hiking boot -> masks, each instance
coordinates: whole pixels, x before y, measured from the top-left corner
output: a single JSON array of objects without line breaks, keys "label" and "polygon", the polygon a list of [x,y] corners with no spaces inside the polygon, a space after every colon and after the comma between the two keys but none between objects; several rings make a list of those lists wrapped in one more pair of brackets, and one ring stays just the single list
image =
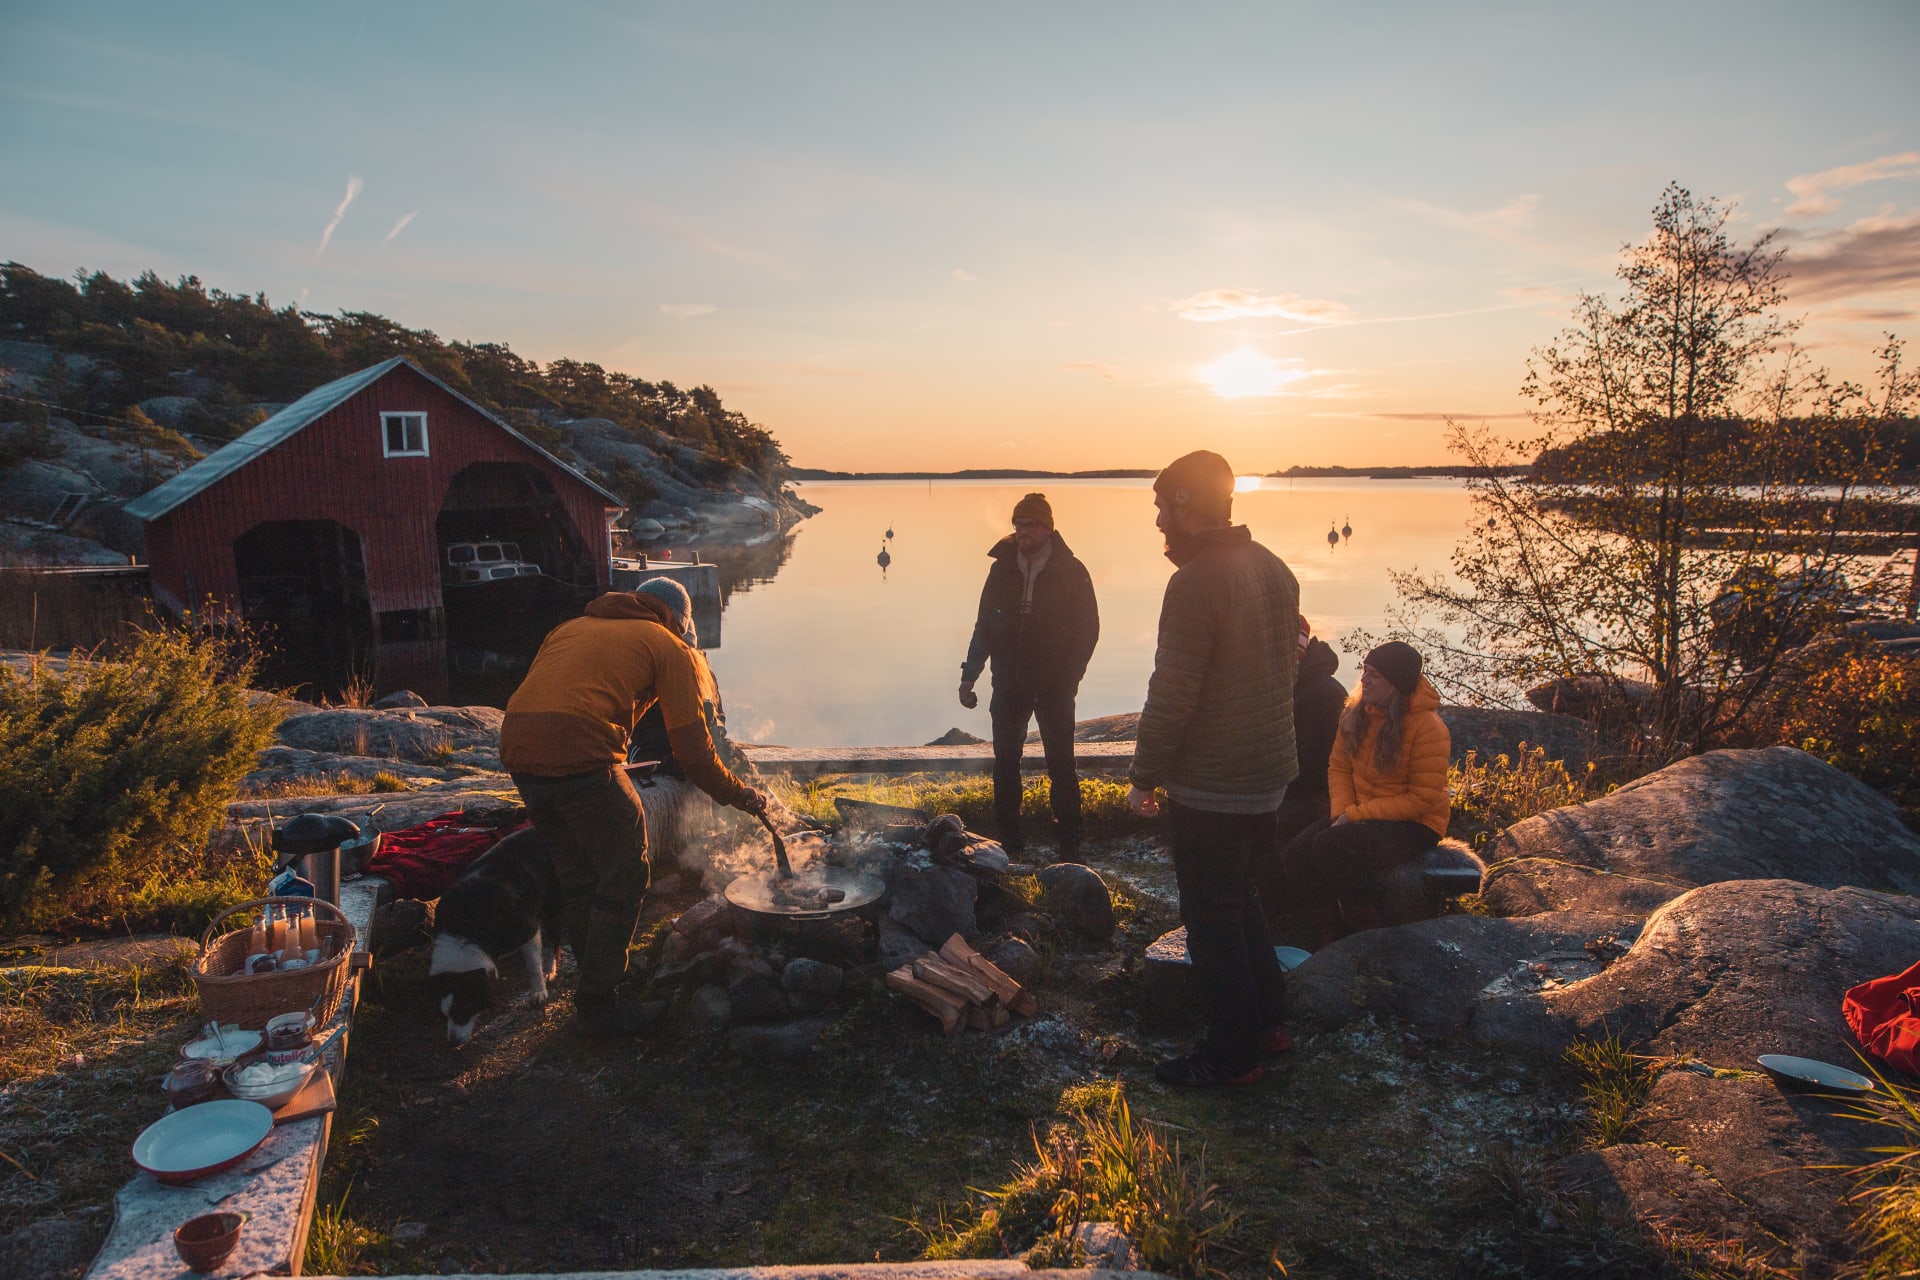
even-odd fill
[{"label": "hiking boot", "polygon": [[666,1001],[635,1003],[622,1000],[611,994],[580,993],[576,998],[574,1025],[580,1034],[593,1038],[615,1038],[639,1035],[659,1020],[666,1008]]},{"label": "hiking boot", "polygon": [[1257,1046],[1263,1058],[1276,1058],[1291,1051],[1292,1043],[1288,1032],[1284,1025],[1277,1025],[1260,1034]]},{"label": "hiking boot", "polygon": [[1247,1086],[1259,1082],[1264,1076],[1264,1066],[1258,1063],[1239,1071],[1234,1071],[1210,1058],[1197,1054],[1163,1061],[1155,1066],[1156,1079],[1164,1083],[1192,1087]]}]

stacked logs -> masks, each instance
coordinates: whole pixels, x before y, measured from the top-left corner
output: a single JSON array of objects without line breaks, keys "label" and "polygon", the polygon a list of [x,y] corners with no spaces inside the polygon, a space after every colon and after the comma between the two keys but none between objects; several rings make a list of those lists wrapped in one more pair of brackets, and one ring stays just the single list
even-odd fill
[{"label": "stacked logs", "polygon": [[885,983],[940,1021],[944,1034],[953,1035],[963,1027],[984,1031],[1006,1024],[1013,1015],[1030,1016],[1039,1011],[1036,997],[967,943],[957,932],[935,953],[931,953],[886,974]]}]

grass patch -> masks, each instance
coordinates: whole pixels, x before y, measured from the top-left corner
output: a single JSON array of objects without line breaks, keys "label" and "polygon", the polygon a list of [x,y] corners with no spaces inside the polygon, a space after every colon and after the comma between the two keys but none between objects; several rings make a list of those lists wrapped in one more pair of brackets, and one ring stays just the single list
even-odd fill
[{"label": "grass patch", "polygon": [[1068,1118],[1033,1136],[1035,1159],[1018,1167],[1012,1179],[988,1193],[971,1220],[955,1220],[943,1210],[917,1229],[927,1240],[924,1256],[930,1259],[993,1257],[1032,1250],[1034,1265],[1071,1266],[1084,1264],[1084,1251],[1075,1244],[1078,1227],[1087,1222],[1112,1222],[1133,1241],[1146,1268],[1194,1279],[1217,1274],[1209,1256],[1233,1222],[1206,1173],[1204,1149],[1191,1158],[1153,1122],[1136,1118],[1119,1082],[1103,1082],[1069,1087],[1058,1107]]},{"label": "grass patch", "polygon": [[1628,1140],[1634,1132],[1634,1116],[1648,1096],[1662,1064],[1657,1060],[1630,1053],[1617,1036],[1607,1035],[1600,1039],[1578,1039],[1565,1051],[1564,1060],[1578,1071],[1582,1079],[1581,1092],[1588,1109],[1590,1138],[1594,1146],[1607,1147]]},{"label": "grass patch", "polygon": [[1920,1107],[1915,1090],[1888,1079],[1870,1059],[1861,1060],[1877,1079],[1885,1096],[1856,1101],[1841,1113],[1886,1131],[1889,1141],[1865,1150],[1872,1159],[1851,1169],[1858,1188],[1849,1199],[1860,1208],[1855,1227],[1859,1242],[1860,1262],[1850,1274],[1861,1280],[1885,1280],[1920,1275]]},{"label": "grass patch", "polygon": [[354,1220],[347,1212],[347,1200],[351,1190],[350,1185],[335,1201],[316,1205],[309,1231],[302,1270],[307,1274],[337,1276],[367,1274],[368,1256],[388,1243],[385,1234]]},{"label": "grass patch", "polygon": [[[932,814],[955,813],[974,831],[994,830],[992,779],[975,775],[928,774],[896,775],[844,775],[801,782],[776,777],[771,784],[776,795],[789,809],[819,822],[838,823],[833,799],[841,797],[918,809]],[[1089,838],[1156,830],[1149,821],[1135,818],[1125,808],[1129,786],[1124,780],[1084,775],[1080,780],[1083,821]],[[1044,776],[1024,780],[1021,809],[1023,820],[1037,830],[1047,830],[1051,823],[1050,784]]]},{"label": "grass patch", "polygon": [[198,1024],[197,1004],[186,960],[140,966],[88,968],[26,967],[0,968],[0,1166],[0,1237],[45,1216],[73,1213],[108,1204],[129,1173],[127,1152],[138,1132],[162,1114],[166,1103],[155,1084]]}]

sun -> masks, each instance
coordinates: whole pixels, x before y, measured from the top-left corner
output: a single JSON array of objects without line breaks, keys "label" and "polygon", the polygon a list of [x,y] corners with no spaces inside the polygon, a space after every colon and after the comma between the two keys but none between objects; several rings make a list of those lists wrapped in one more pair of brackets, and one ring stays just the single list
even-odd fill
[{"label": "sun", "polygon": [[1221,398],[1265,397],[1281,394],[1287,385],[1307,375],[1304,371],[1286,368],[1281,362],[1253,350],[1243,348],[1222,357],[1198,371],[1201,378]]},{"label": "sun", "polygon": [[1262,482],[1262,477],[1258,475],[1242,475],[1235,478],[1234,492],[1238,494],[1255,491],[1261,488]]}]

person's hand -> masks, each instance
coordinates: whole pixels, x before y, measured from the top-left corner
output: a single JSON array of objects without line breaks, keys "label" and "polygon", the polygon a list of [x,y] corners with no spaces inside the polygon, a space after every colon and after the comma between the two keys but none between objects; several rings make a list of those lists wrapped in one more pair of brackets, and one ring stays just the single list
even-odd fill
[{"label": "person's hand", "polygon": [[757,818],[767,815],[771,799],[769,793],[761,789],[748,787],[738,806],[742,811]]},{"label": "person's hand", "polygon": [[968,710],[975,709],[978,705],[978,697],[974,690],[974,680],[963,680],[959,685],[958,698],[961,705]]},{"label": "person's hand", "polygon": [[1161,809],[1155,791],[1133,785],[1128,792],[1127,803],[1128,809],[1135,817],[1150,818],[1161,816]]}]

